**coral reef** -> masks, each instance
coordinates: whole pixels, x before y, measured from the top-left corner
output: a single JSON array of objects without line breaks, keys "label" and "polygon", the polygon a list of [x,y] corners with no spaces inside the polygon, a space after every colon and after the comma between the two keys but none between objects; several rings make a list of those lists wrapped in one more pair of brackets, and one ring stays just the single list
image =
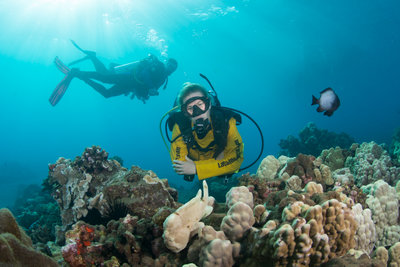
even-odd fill
[{"label": "coral reef", "polygon": [[346,160],[345,166],[350,168],[351,171],[354,175],[356,185],[360,187],[374,182],[378,180],[383,180],[390,184],[390,185],[394,185],[400,178],[400,168],[394,166],[388,152],[379,145],[374,142],[368,143],[363,143],[356,149],[354,157],[348,157]]},{"label": "coral reef", "polygon": [[281,162],[273,156],[269,155],[270,156],[265,157],[262,161],[258,168],[256,175],[261,179],[272,180],[274,179],[279,168],[281,164]]},{"label": "coral reef", "polygon": [[353,213],[354,213],[354,217],[357,222],[358,226],[355,237],[356,245],[354,249],[361,250],[367,254],[370,254],[373,250],[376,240],[376,232],[374,223],[372,220],[372,213],[370,209],[363,209],[361,204],[358,203],[352,207]]},{"label": "coral reef", "polygon": [[[98,147],[87,148],[82,156],[73,161],[61,158],[54,164],[49,165],[49,176],[44,183],[59,206],[63,225],[54,233],[59,241],[45,243],[39,248],[55,259],[62,257],[64,262],[58,261],[61,265],[80,266],[247,266],[356,266],[361,264],[367,266],[398,266],[400,251],[399,201],[400,183],[397,168],[381,145],[371,144],[353,144],[348,151],[338,147],[326,149],[319,155],[298,153],[294,158],[267,156],[261,163],[256,174],[245,173],[237,179],[239,185],[234,185],[233,179],[226,184],[220,179],[203,181],[203,190],[186,192],[188,201],[182,204],[177,202],[177,191],[169,186],[167,181],[159,179],[153,171],[147,171],[133,165],[129,171],[116,161],[108,159],[105,151]],[[25,212],[22,222],[32,224],[38,218],[34,212]],[[216,202],[209,192],[211,186],[219,197],[225,195],[224,201]],[[29,200],[26,206],[33,205],[40,206],[41,201]],[[14,232],[19,228],[14,225],[10,231]],[[364,180],[369,184],[362,186]]]},{"label": "coral reef", "polygon": [[245,232],[251,228],[255,222],[255,217],[254,219],[253,211],[250,206],[242,202],[238,202],[231,206],[227,214],[223,219],[220,228],[231,241],[236,241],[242,238]]},{"label": "coral reef", "polygon": [[234,262],[232,254],[233,249],[230,240],[213,239],[202,251],[200,258],[200,265],[206,267],[216,266],[227,267],[233,266]]},{"label": "coral reef", "polygon": [[32,240],[35,245],[39,243],[45,244],[49,241],[54,241],[56,238],[56,226],[61,225],[60,212],[57,204],[48,191],[38,185],[28,185],[21,192],[16,200],[12,211],[15,216],[18,223],[22,227]]},{"label": "coral reef", "polygon": [[296,155],[300,153],[307,154],[317,156],[321,154],[322,150],[327,149],[334,147],[349,148],[351,144],[355,142],[354,139],[347,134],[343,133],[338,134],[324,129],[320,129],[316,127],[315,123],[309,122],[299,133],[299,138],[294,137],[293,135],[289,135],[286,139],[281,139],[279,145],[281,148],[280,155],[285,155],[291,157],[298,156]]},{"label": "coral reef", "polygon": [[363,191],[368,194],[366,202],[369,208],[372,212],[372,216],[376,229],[376,239],[377,237],[376,246],[390,246],[400,240],[400,226],[398,225],[399,211],[399,205],[396,191],[394,187],[392,187],[382,180],[379,180],[374,183],[367,186],[362,187]]},{"label": "coral reef", "polygon": [[31,239],[26,234],[24,231],[17,223],[11,212],[7,209],[0,209],[0,265],[3,266],[50,266],[58,266],[57,262],[46,255],[34,250]]},{"label": "coral reef", "polygon": [[397,128],[392,138],[392,140],[389,148],[389,152],[393,159],[394,163],[398,166],[400,166],[400,128]]},{"label": "coral reef", "polygon": [[347,157],[351,155],[351,151],[343,149],[339,147],[334,148],[324,149],[321,153],[319,157],[325,165],[327,165],[330,169],[332,171],[343,168]]},{"label": "coral reef", "polygon": [[250,192],[248,188],[244,186],[239,186],[241,187],[232,187],[230,191],[226,194],[226,205],[229,209],[230,208],[235,204],[238,202],[243,202],[249,206],[251,208],[253,208],[254,204],[253,203],[253,196]]},{"label": "coral reef", "polygon": [[386,264],[385,264],[377,259],[370,259],[368,255],[367,254],[363,254],[358,258],[351,255],[346,255],[342,257],[338,258],[334,258],[325,263],[320,266],[322,267],[356,267],[360,266],[367,267],[386,267]]},{"label": "coral reef", "polygon": [[382,266],[388,266],[395,267],[400,266],[400,242],[397,242],[391,246],[388,250],[385,247],[381,246],[377,248],[373,254],[373,258],[380,261],[382,264]]},{"label": "coral reef", "polygon": [[[146,171],[134,166],[129,171],[121,166],[115,161],[111,162],[106,160],[107,153],[104,150],[91,148],[92,149],[86,149],[83,155],[90,154],[86,158],[100,159],[92,161],[79,159],[80,160],[72,162],[64,158],[59,158],[56,163],[51,165],[49,169],[49,176],[46,182],[51,189],[51,194],[57,202],[60,208],[63,227],[64,231],[79,220],[81,220],[91,223],[95,222],[105,224],[111,219],[119,219],[110,217],[117,210],[126,209],[119,215],[122,217],[128,213],[138,216],[142,218],[154,215],[160,207],[167,207],[176,208],[177,204],[174,199],[177,195],[175,190],[169,187],[167,180],[160,180],[155,173],[151,171]],[[115,204],[119,207],[115,209]],[[101,170],[102,166],[106,166]],[[86,172],[88,169],[90,173]]]},{"label": "coral reef", "polygon": [[[309,193],[304,192],[300,195],[288,192],[287,196],[280,201],[277,205],[281,207],[285,205],[283,212],[277,212],[282,215],[274,221],[273,217],[260,229],[255,230],[249,235],[248,240],[245,244],[246,250],[251,253],[244,261],[246,265],[254,266],[269,263],[275,266],[293,266],[297,265],[301,266],[316,265],[326,262],[330,259],[344,255],[349,249],[355,247],[354,237],[357,229],[357,223],[351,210],[343,203],[335,199],[330,199],[320,204],[314,203],[309,197]],[[296,199],[303,199],[304,201],[296,201]],[[315,191],[314,195],[319,193]]]},{"label": "coral reef", "polygon": [[[90,147],[87,147],[82,154],[82,156],[77,156],[74,161],[72,165],[82,170],[83,172],[91,174],[96,174],[100,173],[104,171],[112,171],[116,166],[120,165],[118,161],[108,160],[108,153],[99,146],[94,146]],[[118,164],[115,163],[118,162]]]}]

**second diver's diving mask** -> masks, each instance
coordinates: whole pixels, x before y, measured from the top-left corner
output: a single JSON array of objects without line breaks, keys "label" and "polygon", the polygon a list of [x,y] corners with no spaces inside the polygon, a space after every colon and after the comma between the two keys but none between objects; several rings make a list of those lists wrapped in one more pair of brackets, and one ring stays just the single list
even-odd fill
[{"label": "second diver's diving mask", "polygon": [[[186,116],[191,117],[193,118],[203,114],[209,109],[211,103],[209,98],[205,96],[198,96],[190,98],[183,104],[182,103],[181,109],[184,113]],[[194,103],[193,104],[193,105],[190,104]]]}]

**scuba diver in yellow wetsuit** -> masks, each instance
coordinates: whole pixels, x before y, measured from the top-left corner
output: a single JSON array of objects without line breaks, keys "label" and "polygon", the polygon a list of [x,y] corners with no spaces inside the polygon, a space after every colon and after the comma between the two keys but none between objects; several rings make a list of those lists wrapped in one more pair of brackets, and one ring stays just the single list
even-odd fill
[{"label": "scuba diver in yellow wetsuit", "polygon": [[170,155],[173,162],[173,167],[176,173],[183,175],[185,180],[192,181],[196,174],[199,180],[217,176],[230,176],[235,173],[238,172],[243,161],[243,156],[244,146],[236,125],[240,123],[241,119],[240,115],[230,110],[222,108],[212,103],[212,97],[202,85],[190,83],[185,83],[177,98],[177,103],[181,111],[172,113],[168,121],[169,128],[172,129],[172,137]]}]

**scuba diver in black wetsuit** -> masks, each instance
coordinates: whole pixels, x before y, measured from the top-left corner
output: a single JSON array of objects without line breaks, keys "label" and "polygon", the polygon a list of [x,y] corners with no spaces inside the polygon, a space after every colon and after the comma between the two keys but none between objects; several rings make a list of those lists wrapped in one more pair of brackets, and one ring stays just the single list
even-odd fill
[{"label": "scuba diver in black wetsuit", "polygon": [[[122,65],[113,64],[108,70],[105,66],[96,56],[96,52],[81,49],[75,42],[71,40],[72,44],[86,55],[84,58],[74,61],[68,65],[72,65],[85,60],[90,59],[95,67],[96,71],[81,71],[76,68],[69,69],[57,57],[54,61],[56,65],[66,76],[57,86],[50,98],[50,102],[53,106],[57,104],[65,92],[71,80],[75,77],[82,80],[106,98],[122,95],[130,95],[132,100],[135,96],[144,102],[151,96],[159,95],[158,89],[163,85],[165,90],[168,80],[168,76],[172,74],[177,68],[177,61],[171,58],[167,60],[165,64],[158,60],[157,56],[151,55],[142,60]],[[112,84],[111,88],[107,88],[101,83]]]}]

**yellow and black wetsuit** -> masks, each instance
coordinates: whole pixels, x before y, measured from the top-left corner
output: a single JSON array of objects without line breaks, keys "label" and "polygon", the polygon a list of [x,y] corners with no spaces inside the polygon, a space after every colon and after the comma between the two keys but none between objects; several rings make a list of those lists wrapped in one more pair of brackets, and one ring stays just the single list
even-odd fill
[{"label": "yellow and black wetsuit", "polygon": [[[186,155],[193,160],[196,166],[197,175],[200,181],[201,180],[212,177],[234,173],[238,171],[243,161],[243,154],[244,146],[240,135],[236,126],[236,121],[233,117],[229,119],[229,128],[227,136],[227,143],[223,150],[224,155],[223,159],[216,159],[213,157],[216,150],[216,145],[209,146],[214,140],[214,131],[211,129],[203,139],[199,139],[194,131],[193,135],[194,139],[200,148],[204,149],[209,147],[208,151],[202,151],[194,146],[188,150],[188,146],[184,141],[182,136],[176,139],[171,145],[170,155],[172,160],[178,160],[185,161],[185,157]],[[173,140],[182,133],[178,124],[175,124],[173,128],[172,135]]]}]

